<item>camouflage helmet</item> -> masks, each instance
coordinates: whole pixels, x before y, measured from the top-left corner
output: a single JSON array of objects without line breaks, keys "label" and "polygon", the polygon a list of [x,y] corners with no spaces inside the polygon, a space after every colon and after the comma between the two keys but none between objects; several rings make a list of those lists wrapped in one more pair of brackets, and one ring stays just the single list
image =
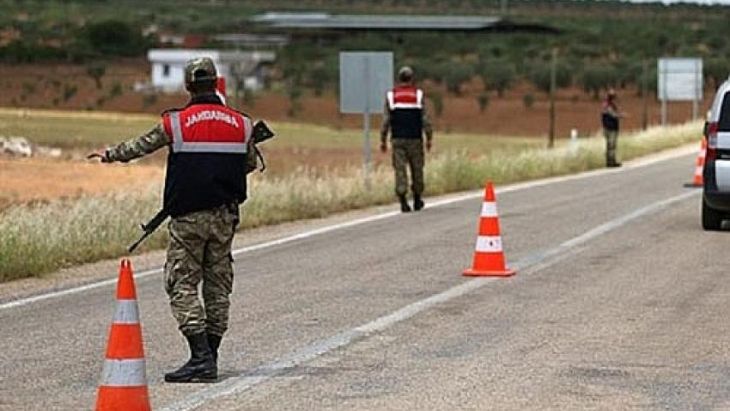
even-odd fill
[{"label": "camouflage helmet", "polygon": [[208,82],[215,82],[217,78],[217,71],[214,63],[212,59],[207,57],[200,57],[187,61],[184,68],[184,79],[186,88],[195,83]]}]

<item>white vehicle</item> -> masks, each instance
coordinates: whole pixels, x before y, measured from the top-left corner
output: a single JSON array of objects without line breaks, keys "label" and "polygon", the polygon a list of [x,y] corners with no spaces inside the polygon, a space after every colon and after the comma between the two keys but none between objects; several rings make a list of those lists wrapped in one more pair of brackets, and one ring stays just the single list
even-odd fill
[{"label": "white vehicle", "polygon": [[718,89],[712,105],[709,118],[705,125],[704,135],[707,139],[707,147],[705,163],[703,174],[702,225],[705,230],[720,230],[723,219],[730,219],[730,79],[728,79]]}]

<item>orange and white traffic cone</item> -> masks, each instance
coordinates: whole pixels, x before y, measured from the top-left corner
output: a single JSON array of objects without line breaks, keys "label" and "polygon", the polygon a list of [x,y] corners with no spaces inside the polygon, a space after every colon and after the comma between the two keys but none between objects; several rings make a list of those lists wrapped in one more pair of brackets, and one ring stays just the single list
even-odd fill
[{"label": "orange and white traffic cone", "polygon": [[692,186],[699,187],[703,186],[703,171],[705,162],[706,154],[707,143],[705,138],[703,137],[701,141],[701,148],[696,159],[694,176]]},{"label": "orange and white traffic cone", "polygon": [[485,191],[485,196],[481,212],[478,234],[472,268],[465,270],[462,275],[469,276],[493,276],[504,277],[514,275],[516,271],[506,267],[500,232],[498,215],[494,190],[491,182],[488,182]]},{"label": "orange and white traffic cone", "polygon": [[110,331],[104,366],[96,403],[96,411],[151,411],[146,378],[146,370],[136,293],[130,260],[124,259],[121,263],[116,295],[117,303]]}]

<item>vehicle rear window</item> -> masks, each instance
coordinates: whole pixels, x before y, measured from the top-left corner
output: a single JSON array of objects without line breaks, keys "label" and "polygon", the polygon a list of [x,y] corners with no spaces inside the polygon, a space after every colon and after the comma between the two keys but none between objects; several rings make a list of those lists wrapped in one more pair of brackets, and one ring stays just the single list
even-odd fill
[{"label": "vehicle rear window", "polygon": [[730,131],[730,92],[726,92],[723,98],[718,126],[718,131]]}]

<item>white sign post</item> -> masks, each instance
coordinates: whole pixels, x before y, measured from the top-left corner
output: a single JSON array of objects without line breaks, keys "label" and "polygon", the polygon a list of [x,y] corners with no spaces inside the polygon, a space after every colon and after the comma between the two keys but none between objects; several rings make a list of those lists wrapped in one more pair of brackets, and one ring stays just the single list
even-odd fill
[{"label": "white sign post", "polygon": [[667,121],[667,102],[672,101],[693,101],[693,119],[697,119],[699,102],[703,99],[703,63],[701,58],[662,58],[658,60],[658,96],[662,104],[661,119],[662,117],[662,125],[666,125]]},{"label": "white sign post", "polygon": [[339,58],[340,68],[340,113],[355,114],[363,114],[364,144],[364,163],[365,185],[369,187],[369,177],[371,158],[371,149],[369,140],[370,118],[370,113],[383,113],[385,93],[393,87],[393,52],[340,52]]}]

